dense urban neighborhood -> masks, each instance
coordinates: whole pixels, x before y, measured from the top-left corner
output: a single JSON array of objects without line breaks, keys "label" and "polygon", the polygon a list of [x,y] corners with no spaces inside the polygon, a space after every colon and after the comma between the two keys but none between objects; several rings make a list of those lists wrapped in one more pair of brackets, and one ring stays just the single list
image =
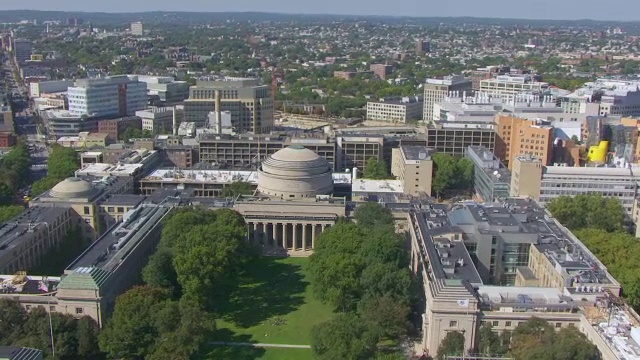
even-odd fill
[{"label": "dense urban neighborhood", "polygon": [[0,12],[0,148],[0,359],[17,360],[198,360],[221,359],[306,360],[497,359],[528,360],[640,360],[640,22],[413,17],[182,12],[109,13],[15,10]]}]

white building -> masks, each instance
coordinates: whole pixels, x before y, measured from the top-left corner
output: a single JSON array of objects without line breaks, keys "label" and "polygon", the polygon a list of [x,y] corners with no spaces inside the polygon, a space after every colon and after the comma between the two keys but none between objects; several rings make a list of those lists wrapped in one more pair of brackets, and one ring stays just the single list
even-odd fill
[{"label": "white building", "polygon": [[426,120],[430,119],[433,112],[433,108],[434,104],[440,101],[451,92],[457,92],[461,95],[472,91],[472,84],[471,80],[459,75],[447,76],[441,79],[427,79],[424,88],[424,98],[423,119]]},{"label": "white building", "polygon": [[383,99],[379,101],[367,103],[367,112],[366,114],[367,120],[383,121],[387,121],[395,123],[406,123],[407,121],[420,119],[423,111],[423,102],[421,98],[417,97],[402,97],[404,98],[391,100]]},{"label": "white building", "polygon": [[72,80],[56,80],[54,81],[33,82],[29,84],[30,90],[30,98],[36,98],[40,97],[44,94],[65,92],[75,84]]},{"label": "white building", "polygon": [[183,101],[189,97],[189,84],[184,81],[176,81],[173,77],[167,76],[132,75],[128,76],[138,76],[138,81],[146,83],[147,89],[147,94],[150,96],[157,96],[160,101],[167,103],[178,103]]},{"label": "white building", "polygon": [[584,113],[592,109],[597,109],[597,115],[606,116],[612,115],[627,116],[640,116],[640,81],[636,80],[630,81],[625,80],[603,79],[598,79],[594,82],[588,82],[583,87],[568,95],[562,97],[561,105],[566,112],[573,113]]},{"label": "white building", "polygon": [[524,92],[531,93],[541,93],[549,88],[549,84],[545,82],[540,82],[536,81],[529,75],[517,76],[501,75],[491,79],[485,79],[480,81],[480,91],[488,93],[517,95]]},{"label": "white building", "polygon": [[143,36],[144,34],[143,23],[141,22],[133,22],[130,27],[131,33],[132,35],[137,36]]},{"label": "white building", "polygon": [[[162,134],[169,134],[173,132],[174,112],[174,107],[152,107],[148,109],[136,111],[135,115],[142,119],[142,129],[150,131],[155,135]],[[176,124],[180,124],[184,119],[184,109],[181,107],[175,107]]]},{"label": "white building", "polygon": [[70,114],[78,116],[84,115],[101,117],[118,116],[134,116],[136,111],[145,109],[147,106],[147,88],[145,83],[138,81],[137,77],[133,76],[115,76],[102,79],[85,79],[77,80],[74,86],[68,88],[69,110]]}]

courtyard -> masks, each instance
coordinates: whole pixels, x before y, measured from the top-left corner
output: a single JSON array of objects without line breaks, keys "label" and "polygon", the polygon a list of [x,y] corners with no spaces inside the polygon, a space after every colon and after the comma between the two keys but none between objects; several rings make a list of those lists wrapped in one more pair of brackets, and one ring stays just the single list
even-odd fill
[{"label": "courtyard", "polygon": [[[328,320],[333,316],[331,307],[321,303],[312,295],[307,272],[308,258],[278,258],[262,257],[254,260],[246,266],[247,270],[242,278],[240,288],[228,298],[226,302],[218,304],[219,312],[217,319],[217,330],[211,341],[217,343],[209,346],[202,359],[229,359],[248,360],[257,359],[304,360],[313,358],[312,350],[308,348],[279,348],[272,345],[298,345],[307,346],[311,344],[311,330],[315,325]],[[223,343],[270,344],[270,347],[250,346],[230,346]]]}]

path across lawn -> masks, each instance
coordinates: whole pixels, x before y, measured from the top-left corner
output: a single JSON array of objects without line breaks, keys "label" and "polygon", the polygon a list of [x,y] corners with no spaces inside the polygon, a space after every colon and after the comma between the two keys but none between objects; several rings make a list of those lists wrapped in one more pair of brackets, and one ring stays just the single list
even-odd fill
[{"label": "path across lawn", "polygon": [[305,349],[309,349],[312,347],[309,345],[305,345],[283,344],[279,344],[257,343],[249,343],[227,342],[215,341],[213,342],[209,342],[210,345],[234,346],[247,347],[275,348],[290,348]]}]

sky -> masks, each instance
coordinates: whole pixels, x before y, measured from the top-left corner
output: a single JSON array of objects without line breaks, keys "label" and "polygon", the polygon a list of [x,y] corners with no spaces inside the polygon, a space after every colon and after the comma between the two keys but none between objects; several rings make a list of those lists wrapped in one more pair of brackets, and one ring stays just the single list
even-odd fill
[{"label": "sky", "polygon": [[565,20],[582,19],[640,21],[640,0],[417,0],[231,0],[10,0],[0,0],[0,10],[27,9],[71,11],[102,12],[182,11],[207,12],[250,11],[288,13],[410,16],[424,17],[437,16],[461,16]]}]

